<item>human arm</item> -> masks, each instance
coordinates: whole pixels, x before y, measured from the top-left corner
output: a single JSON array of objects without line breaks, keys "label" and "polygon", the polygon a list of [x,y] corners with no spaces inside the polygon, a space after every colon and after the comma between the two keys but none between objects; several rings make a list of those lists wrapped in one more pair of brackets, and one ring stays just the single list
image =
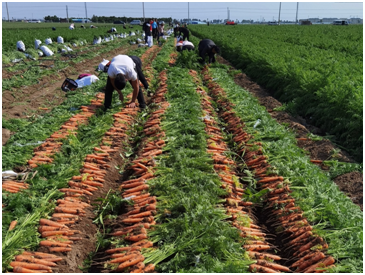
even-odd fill
[{"label": "human arm", "polygon": [[131,101],[127,103],[127,107],[130,108],[132,108],[136,107],[135,101],[136,101],[138,93],[139,93],[139,81],[137,78],[136,80],[132,80],[130,81],[132,85],[133,89],[133,92]]}]

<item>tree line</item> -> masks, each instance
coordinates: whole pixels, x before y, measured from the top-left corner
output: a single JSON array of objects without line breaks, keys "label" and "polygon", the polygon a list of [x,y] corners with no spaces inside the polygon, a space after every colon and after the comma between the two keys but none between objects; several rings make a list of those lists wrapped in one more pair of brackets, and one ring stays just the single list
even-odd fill
[{"label": "tree line", "polygon": [[[128,23],[134,20],[140,20],[144,23],[143,17],[136,17],[138,18],[122,16],[124,17],[108,16],[99,16],[93,15],[91,19],[90,20],[94,23],[112,23],[116,21],[123,21],[126,23]],[[53,16],[48,15],[44,17],[44,21],[60,22],[60,18],[55,15]],[[173,19],[170,17],[164,17],[160,18],[156,18],[158,22],[163,20],[166,24],[172,22],[177,22],[177,20]],[[71,19],[77,19],[74,17],[70,17],[68,22],[71,22]],[[149,18],[145,18],[145,20],[151,19]]]}]

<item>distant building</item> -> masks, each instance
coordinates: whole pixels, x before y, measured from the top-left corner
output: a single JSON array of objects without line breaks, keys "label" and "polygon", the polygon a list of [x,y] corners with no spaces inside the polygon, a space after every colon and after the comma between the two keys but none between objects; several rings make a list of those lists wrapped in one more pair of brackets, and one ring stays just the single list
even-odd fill
[{"label": "distant building", "polygon": [[90,23],[93,22],[87,19],[72,19],[72,22],[75,23]]}]

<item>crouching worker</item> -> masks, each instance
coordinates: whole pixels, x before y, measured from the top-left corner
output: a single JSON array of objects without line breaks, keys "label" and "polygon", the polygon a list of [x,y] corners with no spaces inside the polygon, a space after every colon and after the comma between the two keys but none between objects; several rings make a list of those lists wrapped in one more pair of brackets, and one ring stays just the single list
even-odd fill
[{"label": "crouching worker", "polygon": [[180,41],[176,44],[176,48],[178,52],[180,52],[184,50],[188,50],[189,51],[194,50],[194,46],[192,42],[188,41]]},{"label": "crouching worker", "polygon": [[220,51],[219,47],[215,45],[215,44],[212,40],[208,39],[204,39],[200,41],[198,47],[199,55],[201,58],[200,62],[203,64],[205,64],[205,58],[207,54],[209,58],[209,63],[215,62],[215,55],[216,53],[220,53]]},{"label": "crouching worker", "polygon": [[107,72],[108,76],[105,93],[104,108],[105,111],[111,107],[113,90],[117,90],[120,99],[123,104],[124,98],[122,92],[126,85],[126,81],[129,81],[133,88],[133,92],[131,101],[126,104],[126,107],[131,108],[136,107],[135,101],[138,100],[139,105],[140,109],[146,108],[146,104],[144,98],[142,90],[139,84],[140,80],[145,88],[148,89],[148,84],[143,74],[142,69],[142,63],[140,59],[136,56],[118,55],[112,59]]}]

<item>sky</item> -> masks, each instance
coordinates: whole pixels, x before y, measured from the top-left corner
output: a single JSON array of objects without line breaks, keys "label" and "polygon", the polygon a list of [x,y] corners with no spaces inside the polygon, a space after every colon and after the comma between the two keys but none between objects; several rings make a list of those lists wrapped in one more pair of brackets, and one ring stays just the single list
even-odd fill
[{"label": "sky", "polygon": [[87,17],[90,18],[94,15],[98,16],[143,17],[143,6],[145,17],[171,17],[174,19],[182,19],[186,18],[203,20],[222,19],[227,19],[229,10],[230,20],[241,20],[245,19],[257,21],[277,21],[279,17],[279,8],[280,10],[280,20],[286,20],[295,21],[296,15],[297,3],[299,3],[298,8],[298,19],[317,18],[352,18],[354,17],[363,18],[363,2],[328,2],[324,1],[318,2],[295,2],[291,1],[277,2],[267,1],[263,2],[245,1],[234,2],[212,1],[189,1],[182,2],[165,1],[127,2],[123,1],[113,2],[113,0],[106,2],[98,1],[78,2],[80,1],[68,2],[53,2],[49,1],[41,2],[28,1],[16,2],[14,1],[2,2],[2,18],[8,20],[7,10],[8,10],[10,19],[42,19],[47,15],[63,18],[67,18],[66,7],[67,7],[69,17],[85,18],[87,13]]}]

